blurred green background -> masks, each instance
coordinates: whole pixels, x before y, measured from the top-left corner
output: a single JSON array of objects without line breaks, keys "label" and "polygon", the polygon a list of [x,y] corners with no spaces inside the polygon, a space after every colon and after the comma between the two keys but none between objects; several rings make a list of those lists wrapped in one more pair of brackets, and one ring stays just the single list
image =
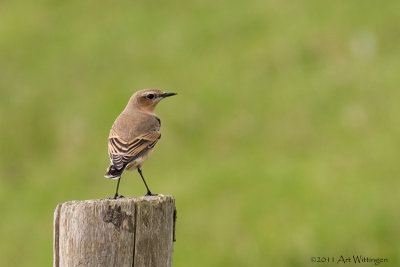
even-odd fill
[{"label": "blurred green background", "polygon": [[[400,263],[399,162],[400,128],[399,119],[400,50],[399,1],[247,1],[243,0],[227,1],[0,1],[0,112],[1,134],[0,171],[0,257],[2,266],[50,266],[52,262],[52,232],[53,214],[56,204],[67,201],[109,197],[114,193],[116,182],[103,178],[108,165],[107,138],[110,126],[135,91],[145,88],[156,88],[179,93],[158,105],[157,113],[163,122],[163,137],[143,169],[152,192],[175,195],[178,212],[177,239],[174,248],[174,266],[311,266],[311,256],[333,257],[359,255],[388,258],[390,266]],[[146,192],[138,173],[125,174],[120,192],[126,196],[140,196]]]}]

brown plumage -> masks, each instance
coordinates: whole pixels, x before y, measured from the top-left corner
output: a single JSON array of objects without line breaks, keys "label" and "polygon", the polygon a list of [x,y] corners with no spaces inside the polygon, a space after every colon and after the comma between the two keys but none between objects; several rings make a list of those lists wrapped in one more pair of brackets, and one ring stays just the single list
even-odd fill
[{"label": "brown plumage", "polygon": [[161,125],[160,119],[155,115],[154,110],[159,101],[168,96],[176,95],[176,93],[168,93],[155,89],[145,89],[137,92],[131,97],[127,105],[121,114],[116,119],[111,128],[108,140],[108,151],[111,163],[105,175],[106,178],[118,179],[117,189],[114,198],[118,198],[118,189],[121,176],[124,170],[130,170],[137,169],[143,180],[147,189],[147,195],[152,195],[146,183],[142,174],[142,166],[152,152],[155,145],[161,137],[160,129]]}]

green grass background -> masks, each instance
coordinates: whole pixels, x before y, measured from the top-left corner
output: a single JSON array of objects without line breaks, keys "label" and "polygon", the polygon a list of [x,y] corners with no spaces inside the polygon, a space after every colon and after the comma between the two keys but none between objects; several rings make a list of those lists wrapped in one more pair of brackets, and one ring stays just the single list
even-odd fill
[{"label": "green grass background", "polygon": [[[135,91],[145,88],[156,88],[179,93],[158,105],[157,113],[163,122],[163,136],[152,156],[144,166],[144,173],[153,192],[175,195],[178,212],[177,241],[174,246],[174,266],[311,266],[310,256],[333,257],[359,255],[388,258],[390,267],[400,263],[399,163],[400,153],[400,52],[399,1],[278,1],[274,0],[194,1],[44,1],[0,1],[0,176],[0,257],[2,266],[50,266],[52,262],[52,220],[56,204],[67,201],[109,197],[113,194],[116,182],[102,178],[108,164],[107,139],[110,126]],[[145,189],[137,173],[127,173],[122,181],[120,192],[126,196],[144,195]]]}]

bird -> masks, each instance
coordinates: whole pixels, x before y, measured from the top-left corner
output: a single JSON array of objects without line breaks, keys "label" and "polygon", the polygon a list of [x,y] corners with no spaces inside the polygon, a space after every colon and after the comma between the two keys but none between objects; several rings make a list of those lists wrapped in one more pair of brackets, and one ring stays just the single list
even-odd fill
[{"label": "bird", "polygon": [[156,89],[143,89],[133,94],[130,98],[125,108],[122,112],[115,120],[111,128],[108,139],[108,152],[110,160],[110,164],[105,175],[105,178],[118,179],[116,191],[113,199],[122,198],[118,193],[121,176],[125,170],[131,171],[137,169],[142,179],[147,190],[146,196],[155,196],[151,192],[146,182],[142,172],[142,166],[151,154],[156,144],[161,139],[161,120],[155,113],[155,108],[160,101],[165,98],[176,95],[178,93],[169,93]]}]

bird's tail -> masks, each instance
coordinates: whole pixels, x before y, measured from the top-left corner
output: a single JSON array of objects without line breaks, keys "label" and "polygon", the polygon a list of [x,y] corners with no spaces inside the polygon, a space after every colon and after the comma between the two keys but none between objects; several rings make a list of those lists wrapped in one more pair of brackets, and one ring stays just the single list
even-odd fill
[{"label": "bird's tail", "polygon": [[114,167],[114,165],[110,164],[110,165],[107,170],[107,172],[104,176],[105,178],[118,179],[121,177],[122,173],[124,170],[124,168],[122,168],[119,170]]}]

